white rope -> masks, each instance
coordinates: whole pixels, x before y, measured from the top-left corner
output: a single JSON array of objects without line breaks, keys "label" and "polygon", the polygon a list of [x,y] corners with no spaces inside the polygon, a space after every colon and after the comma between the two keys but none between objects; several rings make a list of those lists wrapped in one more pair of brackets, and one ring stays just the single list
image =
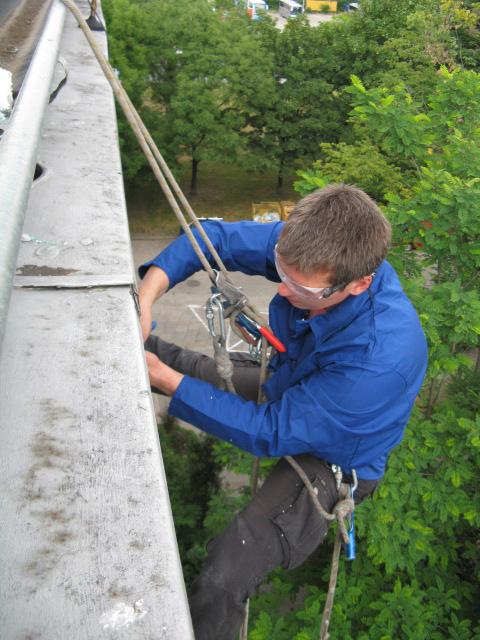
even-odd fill
[{"label": "white rope", "polygon": [[[216,274],[203,252],[197,240],[193,234],[175,197],[176,196],[193,223],[225,280],[225,287],[239,291],[231,281],[225,266],[218,253],[202,227],[190,204],[180,188],[158,148],[112,68],[95,41],[87,24],[76,4],[71,0],[61,0],[75,17],[106,77],[118,102],[138,141],[171,207],[202,265],[213,283],[217,284]],[[301,468],[292,458],[286,457],[302,479],[307,487],[317,509],[328,520],[337,519],[343,536],[345,527],[341,528],[342,518],[353,511],[354,505],[345,501],[337,503],[333,514],[328,514],[321,505],[310,482]],[[214,343],[215,359],[217,370],[229,391],[235,393],[232,379],[234,368],[224,344],[215,339]],[[263,401],[261,388],[266,376],[267,358],[267,340],[262,336],[261,343],[262,362],[258,398],[258,402]],[[327,603],[325,608],[322,623],[321,640],[327,640],[329,619],[333,600],[335,585],[329,590],[328,604],[331,595],[330,610],[327,617]],[[258,311],[245,297],[242,307],[246,309],[249,315],[261,326],[265,325]],[[334,569],[338,570],[340,535],[337,534],[330,582],[335,581]],[[258,480],[259,460],[254,458],[251,484],[254,496]],[[245,617],[241,632],[241,639],[246,640],[248,635],[249,600],[247,600]]]}]

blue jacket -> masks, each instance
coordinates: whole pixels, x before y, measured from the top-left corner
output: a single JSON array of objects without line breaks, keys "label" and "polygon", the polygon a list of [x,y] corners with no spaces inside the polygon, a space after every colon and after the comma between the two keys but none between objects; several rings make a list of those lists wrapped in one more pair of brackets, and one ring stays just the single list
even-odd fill
[{"label": "blue jacket", "polygon": [[[261,405],[220,390],[206,382],[185,375],[169,405],[171,414],[258,456],[269,457],[307,453],[339,465],[347,472],[355,468],[360,479],[377,479],[383,475],[388,453],[401,441],[411,410],[424,378],[427,362],[426,341],[416,313],[403,291],[393,268],[385,260],[380,266],[369,289],[358,296],[351,296],[325,313],[306,320],[303,313],[278,294],[271,300],[269,311],[271,328],[287,348],[286,354],[278,354],[271,360],[271,375],[264,388],[268,400]],[[272,252],[284,223],[262,224],[251,222],[226,223],[206,222],[204,228],[228,269],[252,275],[262,275],[278,283]],[[180,236],[156,258],[139,268],[141,278],[152,263],[160,267],[168,274],[171,288],[200,269],[200,264],[186,236]]]}]

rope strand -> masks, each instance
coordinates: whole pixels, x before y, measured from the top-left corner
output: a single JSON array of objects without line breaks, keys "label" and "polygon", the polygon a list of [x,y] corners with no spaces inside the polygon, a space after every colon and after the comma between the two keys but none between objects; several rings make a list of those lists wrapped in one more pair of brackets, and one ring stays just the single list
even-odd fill
[{"label": "rope strand", "polygon": [[[75,3],[71,0],[61,0],[73,15],[86,38],[130,126],[146,158],[176,217],[189,240],[199,260],[213,283],[216,283],[216,274],[203,252],[188,223],[175,197],[176,196],[199,233],[218,268],[225,276],[228,283],[234,286],[229,279],[225,265],[199,221],[145,125],[108,61],[103,54],[92,35],[89,27]],[[329,521],[337,520],[338,526],[332,560],[332,566],[329,587],[321,625],[320,640],[328,640],[328,631],[337,579],[341,544],[341,538],[348,543],[348,536],[343,519],[354,510],[354,501],[349,498],[342,499],[335,506],[331,515],[323,508],[309,479],[298,463],[291,456],[284,456],[304,483],[319,514]],[[233,367],[224,343],[214,339],[214,349],[218,372],[229,392],[235,393],[233,382]],[[258,403],[263,402],[262,385],[266,378],[267,361],[267,340],[262,336],[261,347],[262,361],[258,397]],[[251,487],[252,495],[256,495],[259,472],[259,458],[254,458],[251,477]],[[259,313],[253,305],[246,298],[243,306],[251,317],[262,326],[266,326]],[[241,631],[241,640],[247,640],[248,633],[249,601],[247,599],[245,617]]]}]

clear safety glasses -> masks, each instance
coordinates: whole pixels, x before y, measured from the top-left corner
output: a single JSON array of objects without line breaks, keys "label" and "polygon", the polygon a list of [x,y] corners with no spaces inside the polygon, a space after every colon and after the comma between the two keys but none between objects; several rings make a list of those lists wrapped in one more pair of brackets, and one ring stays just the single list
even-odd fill
[{"label": "clear safety glasses", "polygon": [[277,246],[275,246],[274,251],[276,270],[282,282],[293,292],[304,297],[319,300],[328,298],[334,293],[344,288],[347,283],[343,283],[330,287],[308,287],[300,284],[291,279],[283,270],[280,264],[277,250]]}]

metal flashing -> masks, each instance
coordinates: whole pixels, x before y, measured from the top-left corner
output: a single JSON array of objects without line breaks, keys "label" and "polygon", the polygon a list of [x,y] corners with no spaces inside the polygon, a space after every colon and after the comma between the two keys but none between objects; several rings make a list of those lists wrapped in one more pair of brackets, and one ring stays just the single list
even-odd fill
[{"label": "metal flashing", "polygon": [[9,121],[7,129],[0,141],[0,239],[0,350],[7,315],[13,277],[25,213],[35,168],[37,153],[46,105],[48,104],[50,86],[54,71],[65,15],[65,7],[59,2],[55,2],[50,10],[43,35],[34,55]]}]

